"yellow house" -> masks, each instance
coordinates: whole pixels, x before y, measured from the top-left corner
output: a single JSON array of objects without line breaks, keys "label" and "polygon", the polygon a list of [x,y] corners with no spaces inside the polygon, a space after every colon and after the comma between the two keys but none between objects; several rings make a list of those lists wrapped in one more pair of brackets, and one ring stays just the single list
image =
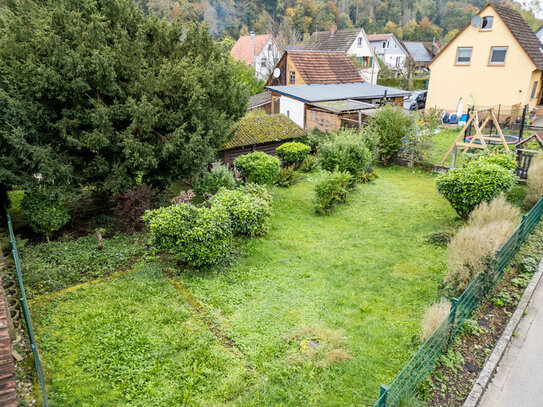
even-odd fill
[{"label": "yellow house", "polygon": [[539,111],[543,110],[542,102],[543,62],[543,46],[521,15],[515,10],[503,4],[489,3],[478,12],[476,17],[461,30],[428,66],[431,72],[428,90],[426,108],[439,107],[449,112],[456,112],[461,97],[463,100],[464,114],[470,101],[478,108],[502,105],[509,106],[528,104],[530,110],[539,106]]}]

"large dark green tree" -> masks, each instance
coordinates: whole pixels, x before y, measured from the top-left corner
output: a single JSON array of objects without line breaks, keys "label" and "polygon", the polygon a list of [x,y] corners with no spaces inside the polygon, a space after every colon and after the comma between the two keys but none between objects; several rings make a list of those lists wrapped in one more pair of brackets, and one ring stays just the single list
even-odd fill
[{"label": "large dark green tree", "polygon": [[235,64],[214,44],[206,26],[191,26],[184,30],[177,22],[169,23],[154,17],[147,18],[132,0],[4,0],[0,9],[0,189],[13,186],[72,187],[84,185],[111,193],[132,187],[139,180],[157,186],[163,186],[173,179],[193,175],[215,156],[217,151],[227,140],[231,126],[244,112],[248,95],[246,88],[235,79]]}]

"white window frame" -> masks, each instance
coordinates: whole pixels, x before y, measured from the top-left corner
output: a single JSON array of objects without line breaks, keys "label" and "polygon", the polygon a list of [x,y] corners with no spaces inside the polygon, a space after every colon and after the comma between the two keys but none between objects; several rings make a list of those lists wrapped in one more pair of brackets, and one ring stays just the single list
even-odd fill
[{"label": "white window frame", "polygon": [[295,84],[296,79],[296,75],[295,71],[290,71],[289,74],[289,84]]},{"label": "white window frame", "polygon": [[[471,60],[473,49],[472,47],[457,47],[457,50],[455,58],[455,64],[458,65],[465,65],[467,66],[471,64]],[[458,61],[460,50],[470,50],[469,59],[469,61]]]},{"label": "white window frame", "polygon": [[533,99],[537,97],[536,93],[538,85],[538,81],[535,81],[533,84],[531,95],[531,97],[529,98]]},{"label": "white window frame", "polygon": [[364,44],[362,44],[363,39],[362,37],[358,37],[357,40],[357,46],[360,47]]},{"label": "white window frame", "polygon": [[[508,47],[506,46],[495,46],[491,47],[488,65],[497,66],[501,66],[505,65],[505,63],[507,56]],[[503,61],[497,62],[493,62],[492,59],[494,51],[505,51],[505,53]]]},{"label": "white window frame", "polygon": [[[480,31],[490,31],[492,30],[493,22],[493,16],[486,16],[481,18],[483,21],[481,25]],[[490,26],[488,27],[483,27],[485,24],[485,19],[487,22],[490,21]]]}]

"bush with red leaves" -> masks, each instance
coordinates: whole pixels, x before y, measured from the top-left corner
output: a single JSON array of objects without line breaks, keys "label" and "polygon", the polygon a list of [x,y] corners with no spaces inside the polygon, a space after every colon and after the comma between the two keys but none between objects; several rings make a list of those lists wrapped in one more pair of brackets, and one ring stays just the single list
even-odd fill
[{"label": "bush with red leaves", "polygon": [[116,217],[121,223],[124,231],[127,232],[135,232],[140,230],[143,225],[142,219],[141,219],[145,211],[150,208],[151,200],[153,196],[153,189],[149,186],[145,185],[141,185],[136,188],[128,190],[122,193],[118,193],[114,195],[113,200],[114,206],[113,210]]}]

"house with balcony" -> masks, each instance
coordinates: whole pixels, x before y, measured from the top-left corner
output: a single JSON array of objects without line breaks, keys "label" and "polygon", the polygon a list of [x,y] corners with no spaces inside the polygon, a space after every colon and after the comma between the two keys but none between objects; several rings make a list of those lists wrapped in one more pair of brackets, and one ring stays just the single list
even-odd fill
[{"label": "house with balcony", "polygon": [[406,61],[409,55],[409,53],[400,40],[399,40],[391,33],[387,33],[383,34],[372,34],[367,37],[374,52],[386,66],[394,71],[399,72],[404,70]]},{"label": "house with balcony", "polygon": [[437,107],[450,112],[456,112],[462,97],[465,112],[470,101],[476,107],[507,106],[521,106],[528,105],[530,110],[537,109],[539,115],[543,114],[542,92],[543,72],[543,46],[520,13],[504,3],[487,3],[477,14],[442,50],[428,66],[430,74],[426,108]]}]

